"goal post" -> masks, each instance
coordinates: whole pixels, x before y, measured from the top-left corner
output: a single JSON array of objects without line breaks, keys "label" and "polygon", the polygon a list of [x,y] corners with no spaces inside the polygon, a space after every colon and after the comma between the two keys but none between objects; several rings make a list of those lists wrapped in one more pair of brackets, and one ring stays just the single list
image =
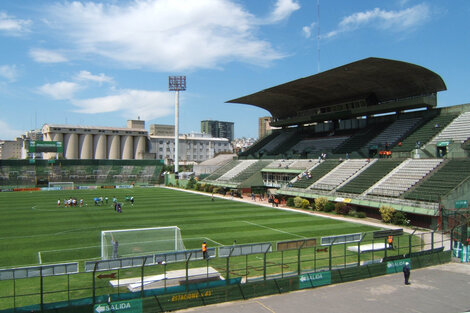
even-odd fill
[{"label": "goal post", "polygon": [[166,227],[143,228],[133,229],[111,230],[101,231],[101,259],[106,260],[117,258],[154,254],[163,252],[180,251],[185,249],[180,230],[177,226],[170,226]]},{"label": "goal post", "polygon": [[74,182],[48,182],[48,187],[51,188],[59,188],[62,190],[73,190],[74,188]]}]

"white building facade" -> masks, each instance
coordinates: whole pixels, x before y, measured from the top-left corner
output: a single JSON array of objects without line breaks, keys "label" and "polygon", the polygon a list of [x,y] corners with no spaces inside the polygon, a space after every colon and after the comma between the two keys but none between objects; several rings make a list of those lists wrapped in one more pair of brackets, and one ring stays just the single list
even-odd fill
[{"label": "white building facade", "polygon": [[[193,133],[192,134],[182,135],[179,136],[179,164],[195,164],[212,158],[221,153],[232,153],[233,150],[228,139],[224,138],[214,138],[207,134]],[[174,164],[175,150],[175,143],[174,136],[161,136],[150,135],[149,152],[155,155],[155,159],[164,160],[166,164]]]}]

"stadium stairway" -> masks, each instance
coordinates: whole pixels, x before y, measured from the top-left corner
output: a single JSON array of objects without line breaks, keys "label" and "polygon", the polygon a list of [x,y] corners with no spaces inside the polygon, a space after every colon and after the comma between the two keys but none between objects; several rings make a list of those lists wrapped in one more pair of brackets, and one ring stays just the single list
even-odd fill
[{"label": "stadium stairway", "polygon": [[341,161],[334,159],[330,159],[332,160],[325,160],[316,166],[311,170],[309,171],[310,177],[309,179],[309,176],[303,177],[292,184],[292,187],[296,188],[300,188],[304,189],[308,187],[314,183],[319,179],[328,173],[341,163],[339,162]]}]

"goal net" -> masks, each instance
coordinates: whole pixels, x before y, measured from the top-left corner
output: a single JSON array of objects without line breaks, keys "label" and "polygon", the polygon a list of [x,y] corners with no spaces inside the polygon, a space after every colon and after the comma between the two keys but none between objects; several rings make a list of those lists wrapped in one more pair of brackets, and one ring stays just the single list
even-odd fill
[{"label": "goal net", "polygon": [[184,244],[182,238],[180,229],[176,226],[170,226],[168,227],[142,228],[138,229],[109,230],[101,232],[101,258],[104,260],[133,256],[146,255],[167,252],[185,250]]},{"label": "goal net", "polygon": [[55,188],[59,187],[62,190],[73,190],[74,188],[74,182],[49,182],[48,185],[49,188]]}]

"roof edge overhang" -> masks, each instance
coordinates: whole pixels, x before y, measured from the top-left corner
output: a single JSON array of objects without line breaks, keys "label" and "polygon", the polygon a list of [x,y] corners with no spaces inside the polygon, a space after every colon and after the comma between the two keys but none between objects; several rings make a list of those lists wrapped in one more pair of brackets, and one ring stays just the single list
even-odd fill
[{"label": "roof edge overhang", "polygon": [[[439,75],[421,66],[401,61],[371,57],[351,63],[314,75],[302,78],[276,86],[245,96],[227,101],[226,103],[237,103],[253,105],[265,109],[270,112],[275,121],[288,120],[310,111],[321,110],[327,111],[339,105],[361,101],[366,102],[370,110],[365,110],[365,114],[376,114],[377,108],[372,108],[378,104],[382,104],[381,113],[407,109],[414,109],[418,107],[415,102],[409,107],[404,107],[402,99],[409,99],[415,97],[427,97],[447,89],[445,83]],[[421,107],[434,107],[438,104],[424,102]]]}]

